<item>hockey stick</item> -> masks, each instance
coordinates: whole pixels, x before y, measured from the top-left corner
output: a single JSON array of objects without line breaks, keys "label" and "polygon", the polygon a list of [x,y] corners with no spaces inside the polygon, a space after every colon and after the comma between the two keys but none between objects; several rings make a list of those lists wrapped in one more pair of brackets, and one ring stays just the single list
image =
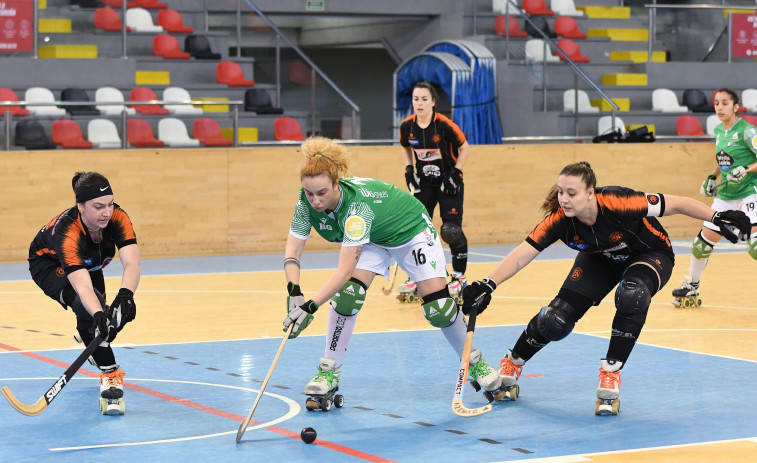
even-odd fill
[{"label": "hockey stick", "polygon": [[43,412],[67,384],[83,364],[93,353],[99,346],[102,341],[103,337],[98,334],[94,339],[58,379],[37,402],[31,405],[25,404],[18,400],[7,386],[2,388],[2,392],[5,397],[12,407],[21,413],[30,416],[36,416]]},{"label": "hockey stick", "polygon": [[271,366],[261,386],[251,409],[247,417],[241,424],[236,435],[236,443],[239,443],[247,428],[260,399],[276,365],[285,344],[294,327],[294,321],[289,326],[285,334]]},{"label": "hockey stick", "polygon": [[390,295],[391,292],[394,286],[399,266],[398,267],[398,263],[395,263],[391,278],[388,283],[390,283],[388,288],[384,287],[382,287],[382,291],[384,295]]},{"label": "hockey stick", "polygon": [[489,404],[478,408],[470,409],[464,406],[462,399],[464,386],[467,380],[471,352],[476,318],[479,302],[486,294],[481,294],[474,302],[472,306],[468,321],[467,332],[455,389],[455,394],[452,403],[452,408],[455,414],[464,417],[470,417],[479,415],[490,412],[493,406]]}]

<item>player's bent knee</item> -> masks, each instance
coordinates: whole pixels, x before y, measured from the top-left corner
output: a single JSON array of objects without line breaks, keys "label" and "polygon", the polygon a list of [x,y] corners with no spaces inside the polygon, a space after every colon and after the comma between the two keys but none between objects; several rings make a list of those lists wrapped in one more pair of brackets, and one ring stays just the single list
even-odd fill
[{"label": "player's bent knee", "polygon": [[423,297],[424,302],[422,308],[424,315],[431,325],[438,328],[445,328],[452,325],[455,321],[458,315],[458,307],[454,300],[450,296],[447,286],[442,290],[432,293]]},{"label": "player's bent knee", "polygon": [[441,225],[440,231],[440,235],[442,240],[446,243],[451,246],[455,245],[458,241],[464,237],[463,233],[462,228],[459,224],[452,222],[446,222]]},{"label": "player's bent knee", "polygon": [[701,230],[695,238],[692,244],[692,255],[697,259],[706,259],[710,257],[713,251],[714,244],[710,242],[703,236]]},{"label": "player's bent knee", "polygon": [[352,277],[331,299],[331,306],[338,314],[346,316],[352,316],[357,314],[363,306],[366,295],[366,287],[362,282]]},{"label": "player's bent knee", "polygon": [[645,276],[632,275],[622,280],[618,286],[615,295],[615,304],[618,311],[626,315],[637,315],[646,314],[650,305],[652,294],[650,288],[650,284]]},{"label": "player's bent knee", "polygon": [[[79,296],[77,295],[74,300],[71,306],[72,310],[77,316],[79,318],[88,319],[91,324],[92,319],[92,315],[87,311],[82,302]],[[93,290],[98,299],[100,303],[101,308],[105,310],[106,302],[104,296],[96,289]]]},{"label": "player's bent knee", "polygon": [[540,335],[549,341],[558,341],[563,339],[568,336],[575,326],[575,309],[567,302],[559,298],[554,298],[548,306],[542,308],[537,316],[536,323],[537,329]]}]

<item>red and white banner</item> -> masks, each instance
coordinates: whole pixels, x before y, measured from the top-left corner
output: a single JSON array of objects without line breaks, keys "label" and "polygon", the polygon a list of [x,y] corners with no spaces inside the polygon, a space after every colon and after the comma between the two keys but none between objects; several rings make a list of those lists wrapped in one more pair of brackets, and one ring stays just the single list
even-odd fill
[{"label": "red and white banner", "polygon": [[0,52],[33,52],[33,36],[35,29],[33,22],[34,10],[34,0],[7,0],[5,1],[0,1]]},{"label": "red and white banner", "polygon": [[752,58],[757,57],[757,15],[753,14],[738,14],[734,13],[732,16],[732,57]]}]

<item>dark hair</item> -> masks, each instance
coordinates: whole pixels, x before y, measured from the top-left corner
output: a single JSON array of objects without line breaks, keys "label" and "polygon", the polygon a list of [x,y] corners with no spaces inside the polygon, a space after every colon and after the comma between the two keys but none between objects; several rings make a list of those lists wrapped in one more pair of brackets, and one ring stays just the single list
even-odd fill
[{"label": "dark hair", "polygon": [[[733,101],[733,105],[740,104],[740,99],[738,94],[735,90],[728,88],[718,88],[715,93],[722,93],[720,92],[726,93],[730,96]],[[713,94],[713,98],[714,100],[714,96]]]},{"label": "dark hair", "polygon": [[425,81],[420,81],[416,83],[413,89],[413,90],[418,89],[425,89],[429,90],[430,93],[433,100],[436,101],[438,100],[438,94],[433,84],[429,82],[424,80]]},{"label": "dark hair", "polygon": [[[596,187],[596,176],[589,163],[585,161],[580,161],[580,162],[568,165],[563,168],[559,175],[564,175],[580,177],[587,189],[592,189]],[[555,183],[551,188],[546,197],[541,207],[546,216],[558,211],[559,206],[557,185]]]},{"label": "dark hair", "polygon": [[97,172],[76,172],[72,180],[72,186],[74,193],[78,192],[80,188],[97,184],[102,183],[109,183],[108,179],[103,175]]}]

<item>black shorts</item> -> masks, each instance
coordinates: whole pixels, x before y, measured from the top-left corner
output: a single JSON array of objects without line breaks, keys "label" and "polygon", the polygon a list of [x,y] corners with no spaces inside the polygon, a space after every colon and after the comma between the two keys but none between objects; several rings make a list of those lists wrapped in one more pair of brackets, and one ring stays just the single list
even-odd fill
[{"label": "black shorts", "polygon": [[433,213],[436,205],[439,204],[441,218],[443,223],[450,222],[462,226],[463,212],[464,185],[457,194],[450,196],[444,194],[441,190],[441,183],[435,184],[420,182],[420,191],[414,195],[426,207],[429,217],[433,220]]},{"label": "black shorts", "polygon": [[668,281],[671,275],[674,264],[674,254],[667,252],[655,250],[651,250],[630,258],[625,261],[617,261],[604,257],[599,254],[579,252],[568,276],[561,287],[590,298],[596,306],[620,281],[629,268],[634,267],[631,271],[640,270],[636,265],[643,265],[655,275],[657,286],[653,288],[649,288],[654,296]]},{"label": "black shorts", "polygon": [[[57,263],[48,259],[35,259],[30,261],[29,269],[33,280],[43,291],[46,295],[62,305],[65,308],[72,306],[74,300],[77,295],[61,266]],[[102,270],[89,273],[94,288],[104,295],[105,289],[104,276]]]}]

